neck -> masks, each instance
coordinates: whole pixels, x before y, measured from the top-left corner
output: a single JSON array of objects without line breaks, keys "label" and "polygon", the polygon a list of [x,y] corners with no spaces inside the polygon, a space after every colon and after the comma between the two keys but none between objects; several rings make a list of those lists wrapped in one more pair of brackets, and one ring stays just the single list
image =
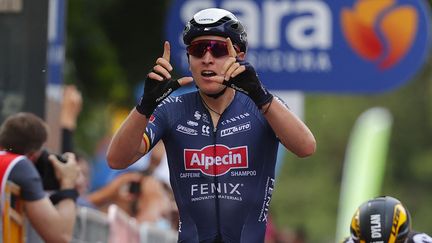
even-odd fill
[{"label": "neck", "polygon": [[208,108],[210,113],[215,113],[218,115],[222,114],[223,112],[228,106],[231,102],[234,97],[235,93],[235,89],[227,89],[225,93],[222,95],[216,98],[210,97],[206,95],[200,91],[200,95],[203,101],[205,106],[209,106],[206,108]]}]

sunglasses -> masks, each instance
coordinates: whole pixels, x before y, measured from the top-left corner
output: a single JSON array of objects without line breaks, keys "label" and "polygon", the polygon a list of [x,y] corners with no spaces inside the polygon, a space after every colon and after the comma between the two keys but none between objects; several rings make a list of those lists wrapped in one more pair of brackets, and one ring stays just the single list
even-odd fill
[{"label": "sunglasses", "polygon": [[[217,58],[225,56],[229,54],[228,49],[228,47],[225,41],[213,40],[200,40],[192,42],[188,47],[187,45],[187,52],[188,54],[198,58],[202,58],[208,50],[211,53],[213,57]],[[238,49],[235,45],[234,47],[238,52]]]}]

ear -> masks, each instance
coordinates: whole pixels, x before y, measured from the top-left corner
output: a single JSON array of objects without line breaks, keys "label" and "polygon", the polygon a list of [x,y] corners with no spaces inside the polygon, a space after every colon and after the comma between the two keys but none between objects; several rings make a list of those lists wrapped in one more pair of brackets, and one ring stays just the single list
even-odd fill
[{"label": "ear", "polygon": [[39,151],[30,151],[32,152],[28,152],[26,155],[26,157],[34,163],[36,163],[36,162],[39,158],[41,154],[41,152]]},{"label": "ear", "polygon": [[238,52],[237,55],[237,59],[242,60],[240,61],[244,61],[246,57],[246,53],[244,52]]}]

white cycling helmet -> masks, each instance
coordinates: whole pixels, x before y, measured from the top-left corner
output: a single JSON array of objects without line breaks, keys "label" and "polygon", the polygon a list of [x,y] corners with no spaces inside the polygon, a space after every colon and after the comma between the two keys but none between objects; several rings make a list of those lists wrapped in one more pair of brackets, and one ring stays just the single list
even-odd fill
[{"label": "white cycling helmet", "polygon": [[199,11],[194,16],[186,25],[183,32],[183,40],[186,45],[190,45],[193,39],[199,36],[208,35],[213,35],[225,37],[229,37],[232,41],[242,52],[246,52],[247,46],[247,35],[244,27],[238,19],[230,12],[226,10],[217,8],[210,8]]}]

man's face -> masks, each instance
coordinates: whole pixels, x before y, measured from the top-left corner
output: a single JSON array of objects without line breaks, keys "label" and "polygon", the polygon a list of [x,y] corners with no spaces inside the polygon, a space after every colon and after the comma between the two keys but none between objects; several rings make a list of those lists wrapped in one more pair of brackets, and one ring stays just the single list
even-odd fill
[{"label": "man's face", "polygon": [[[212,54],[212,50],[209,46],[204,53],[202,57],[195,56],[193,55],[189,55],[190,70],[197,86],[201,89],[200,90],[207,94],[215,94],[221,91],[225,86],[219,83],[214,81],[209,78],[216,75],[220,75],[224,64],[227,60],[229,58],[228,54],[223,56],[218,56],[218,52],[215,50]],[[194,39],[191,45],[195,43],[200,43],[205,45],[206,41],[216,41],[214,45],[218,45],[217,41],[222,44],[226,43],[226,38],[218,36],[201,36]],[[239,57],[243,58],[244,53],[239,53]]]}]

